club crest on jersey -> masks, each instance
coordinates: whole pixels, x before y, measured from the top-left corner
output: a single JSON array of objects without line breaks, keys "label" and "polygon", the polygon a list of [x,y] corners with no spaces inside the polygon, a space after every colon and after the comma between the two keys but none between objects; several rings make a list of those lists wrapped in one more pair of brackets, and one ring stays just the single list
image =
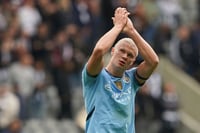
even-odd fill
[{"label": "club crest on jersey", "polygon": [[124,82],[129,83],[130,82],[130,78],[128,76],[124,76],[123,79]]}]

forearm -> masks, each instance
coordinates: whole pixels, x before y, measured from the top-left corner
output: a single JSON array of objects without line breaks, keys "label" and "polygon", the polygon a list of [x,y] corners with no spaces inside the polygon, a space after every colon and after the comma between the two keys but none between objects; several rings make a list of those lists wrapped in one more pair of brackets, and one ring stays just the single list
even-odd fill
[{"label": "forearm", "polygon": [[94,51],[96,50],[100,50],[102,54],[103,55],[108,52],[113,45],[117,37],[120,33],[122,29],[122,28],[115,26],[114,27],[101,37],[98,41],[95,47]]},{"label": "forearm", "polygon": [[104,65],[103,58],[106,52],[107,53],[109,51],[115,41],[115,40],[121,31],[121,29],[115,26],[114,27],[102,36],[97,43],[90,58],[89,57],[87,68],[89,74],[92,75],[97,75],[101,70]]},{"label": "forearm", "polygon": [[159,60],[157,55],[152,48],[141,36],[136,30],[137,29],[132,29],[128,34],[130,38],[132,38],[138,48],[140,54],[148,65],[155,66],[157,65]]}]

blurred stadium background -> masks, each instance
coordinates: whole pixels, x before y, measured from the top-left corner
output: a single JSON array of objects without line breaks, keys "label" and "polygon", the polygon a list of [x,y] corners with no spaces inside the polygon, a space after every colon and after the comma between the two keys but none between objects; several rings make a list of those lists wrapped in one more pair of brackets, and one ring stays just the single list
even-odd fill
[{"label": "blurred stadium background", "polygon": [[[86,117],[82,95],[81,80],[81,71],[96,42],[112,25],[111,19],[115,8],[119,6],[126,7],[131,13],[130,18],[133,20],[135,27],[144,38],[149,42],[160,58],[160,63],[158,68],[140,90],[137,95],[136,100],[136,127],[137,133],[200,133],[200,58],[200,0],[0,0],[0,133],[84,133],[85,116]],[[140,62],[142,58],[138,56],[136,63]],[[120,34],[119,38],[125,36]],[[109,55],[104,57],[109,58]]]}]

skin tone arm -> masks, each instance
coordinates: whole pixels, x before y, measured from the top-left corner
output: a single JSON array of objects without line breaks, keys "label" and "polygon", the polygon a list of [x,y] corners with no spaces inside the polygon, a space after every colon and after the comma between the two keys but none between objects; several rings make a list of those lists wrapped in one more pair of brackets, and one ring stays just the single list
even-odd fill
[{"label": "skin tone arm", "polygon": [[110,49],[115,41],[117,37],[123,29],[125,26],[127,22],[129,13],[127,11],[125,8],[120,8],[120,7],[116,9],[115,12],[114,19],[113,17],[114,24],[113,28],[103,35],[98,41],[87,63],[87,71],[91,76],[95,76],[99,74],[103,67],[104,66],[103,61],[103,57]]},{"label": "skin tone arm", "polygon": [[[151,75],[157,66],[159,62],[159,58],[158,57],[154,51],[151,47],[140,35],[134,27],[130,19],[128,18],[127,24],[123,30],[123,32],[127,34],[130,38],[132,38],[138,48],[140,55],[143,57],[144,61],[138,66],[137,71],[136,77],[137,79],[140,83],[144,83],[147,78]],[[143,78],[140,78],[141,77]]]}]

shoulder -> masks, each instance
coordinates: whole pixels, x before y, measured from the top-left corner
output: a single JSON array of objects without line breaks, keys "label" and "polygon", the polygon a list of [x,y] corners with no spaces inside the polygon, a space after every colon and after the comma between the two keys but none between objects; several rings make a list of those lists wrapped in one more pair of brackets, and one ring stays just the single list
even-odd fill
[{"label": "shoulder", "polygon": [[106,70],[102,69],[101,71],[98,75],[94,76],[93,76],[88,73],[86,65],[85,65],[82,70],[82,80],[84,83],[89,82],[94,82],[98,80],[98,79],[104,75],[105,75],[105,72],[104,71]]},{"label": "shoulder", "polygon": [[140,84],[142,83],[139,83],[139,82],[135,76],[137,75],[137,67],[134,67],[126,71],[126,72],[130,77],[134,83],[137,87],[141,87],[144,83]]},{"label": "shoulder", "polygon": [[128,74],[132,74],[131,75],[135,73],[137,69],[137,67],[133,67],[133,68],[126,70],[127,75]]}]

